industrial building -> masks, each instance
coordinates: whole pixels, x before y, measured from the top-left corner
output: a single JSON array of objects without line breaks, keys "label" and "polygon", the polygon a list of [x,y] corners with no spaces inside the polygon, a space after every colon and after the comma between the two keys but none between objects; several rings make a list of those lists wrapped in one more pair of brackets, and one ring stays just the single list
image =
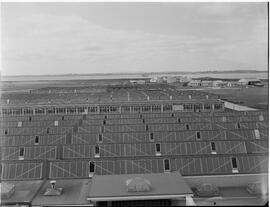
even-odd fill
[{"label": "industrial building", "polygon": [[250,111],[236,111],[225,107],[225,103],[216,95],[194,90],[178,91],[173,88],[157,88],[152,84],[133,87],[109,86],[106,91],[93,93],[77,90],[67,93],[47,92],[3,94],[1,101],[1,182],[1,205],[40,206],[164,206],[174,205],[264,205],[268,200],[268,158],[269,142],[268,133],[269,127],[268,112],[256,110]]}]

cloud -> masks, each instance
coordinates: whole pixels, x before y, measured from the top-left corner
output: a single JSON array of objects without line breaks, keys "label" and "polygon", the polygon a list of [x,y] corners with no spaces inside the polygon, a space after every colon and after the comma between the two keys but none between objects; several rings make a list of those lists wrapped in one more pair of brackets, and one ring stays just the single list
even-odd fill
[{"label": "cloud", "polygon": [[181,48],[198,44],[208,44],[215,43],[221,39],[208,39],[189,36],[158,35],[140,32],[130,32],[110,29],[97,25],[77,16],[62,16],[40,15],[35,15],[22,18],[14,21],[5,29],[5,33],[3,37],[4,41],[4,54],[12,55],[17,58],[27,58],[28,56],[35,55],[47,57],[83,58],[88,52],[97,55],[117,53],[140,50],[154,50],[158,49],[167,50]]},{"label": "cloud", "polygon": [[[79,16],[62,16],[39,14],[41,15],[30,15],[11,21],[4,21],[2,38],[3,42],[2,48],[4,73],[17,73],[20,68],[23,73],[54,73],[58,70],[59,73],[80,72],[108,72],[113,71],[117,72],[130,71],[160,71],[168,69],[172,70],[192,68],[215,67],[213,59],[222,60],[217,52],[227,53],[235,49],[231,47],[221,47],[226,43],[224,37],[202,37],[194,35],[163,35],[155,33],[139,32],[110,29],[89,21]],[[216,7],[209,12],[209,8],[204,7],[202,11],[212,14],[220,10]],[[222,13],[231,13],[229,8]],[[235,57],[241,53],[241,49],[238,49],[239,54],[234,53]],[[222,64],[227,65],[224,61]]]},{"label": "cloud", "polygon": [[236,4],[220,3],[217,2],[213,3],[214,2],[207,4],[201,4],[199,9],[199,13],[201,13],[205,15],[203,16],[210,17],[222,17],[227,16],[231,14],[235,11],[239,9],[240,5],[238,6],[234,5]]}]

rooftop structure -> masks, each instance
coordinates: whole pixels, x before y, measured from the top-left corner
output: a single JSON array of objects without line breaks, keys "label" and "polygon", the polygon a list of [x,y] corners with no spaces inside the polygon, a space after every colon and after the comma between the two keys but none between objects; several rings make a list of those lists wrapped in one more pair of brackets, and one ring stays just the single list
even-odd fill
[{"label": "rooftop structure", "polygon": [[56,182],[56,188],[60,187],[63,189],[63,193],[59,195],[49,196],[45,196],[44,193],[45,193],[47,189],[51,188],[51,184],[50,184],[49,180],[45,181],[38,193],[33,200],[32,203],[33,206],[54,206],[61,205],[65,204],[66,206],[71,205],[89,206],[89,203],[86,198],[88,196],[92,180],[88,179],[57,179]]},{"label": "rooftop structure", "polygon": [[[187,197],[188,196],[193,196],[193,192],[190,188],[186,183],[186,182],[179,172],[173,172],[168,174],[164,173],[143,174],[117,175],[94,176],[92,180],[91,189],[88,196],[87,200],[90,200],[92,202],[109,201],[113,201],[142,200],[155,200],[166,199],[170,198],[175,200]],[[151,187],[148,191],[142,188],[142,182],[140,185],[139,190],[133,191],[127,190],[127,182],[131,179],[136,179],[140,178],[146,180],[145,182],[151,183],[150,186]]]}]

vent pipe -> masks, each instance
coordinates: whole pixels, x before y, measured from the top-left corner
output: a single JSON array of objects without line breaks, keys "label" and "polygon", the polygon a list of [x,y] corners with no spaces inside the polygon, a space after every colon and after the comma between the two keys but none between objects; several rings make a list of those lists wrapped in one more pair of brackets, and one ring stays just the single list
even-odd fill
[{"label": "vent pipe", "polygon": [[57,181],[54,180],[50,181],[50,182],[52,190],[53,189],[55,189],[56,183],[56,182]]}]

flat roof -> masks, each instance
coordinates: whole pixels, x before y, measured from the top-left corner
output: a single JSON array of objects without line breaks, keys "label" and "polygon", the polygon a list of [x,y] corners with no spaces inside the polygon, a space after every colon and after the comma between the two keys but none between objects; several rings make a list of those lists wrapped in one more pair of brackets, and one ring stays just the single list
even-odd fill
[{"label": "flat roof", "polygon": [[42,188],[33,200],[31,205],[87,205],[91,204],[87,200],[87,196],[88,196],[91,183],[91,179],[58,179],[56,181],[56,188],[63,188],[62,194],[59,196],[45,196],[43,195],[47,188],[51,188],[50,180],[46,181]]},{"label": "flat roof", "polygon": [[[95,175],[92,179],[92,183],[89,194],[88,199],[95,202],[98,201],[128,200],[133,200],[156,199],[169,199],[183,197],[187,195],[193,195],[192,191],[182,176],[179,172],[170,172],[166,173],[139,174],[106,175],[101,176]],[[126,184],[127,180],[136,177],[140,177],[148,180],[151,184],[151,190],[142,192],[140,191],[131,192],[126,190],[127,185]]]},{"label": "flat roof", "polygon": [[34,180],[30,181],[2,181],[2,183],[6,183],[15,185],[15,191],[11,196],[11,197],[7,199],[2,199],[1,197],[1,204],[7,204],[26,203],[30,203],[34,197],[36,193],[40,188],[43,182],[43,180]]},{"label": "flat roof", "polygon": [[265,206],[268,201],[268,194],[264,196],[262,195],[250,195],[246,189],[246,186],[235,186],[233,187],[219,187],[220,195],[221,196],[211,197],[204,197],[194,196],[194,200],[197,205],[205,206],[209,206],[214,204],[214,202],[218,205],[226,206],[227,205],[234,206],[232,205],[251,206],[259,206],[257,205]]}]

